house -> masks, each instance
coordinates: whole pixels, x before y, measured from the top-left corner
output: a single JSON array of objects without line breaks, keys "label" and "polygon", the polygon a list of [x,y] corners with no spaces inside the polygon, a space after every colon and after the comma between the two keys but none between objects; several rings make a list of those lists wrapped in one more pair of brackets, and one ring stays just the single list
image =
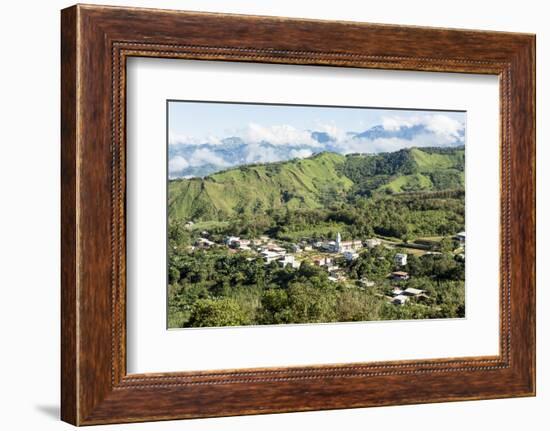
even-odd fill
[{"label": "house", "polygon": [[395,296],[402,295],[404,291],[401,288],[397,287],[393,287],[392,292],[392,296]]},{"label": "house", "polygon": [[314,264],[318,266],[330,266],[332,262],[332,259],[328,257],[320,256],[316,256],[312,258]]},{"label": "house", "polygon": [[267,250],[263,250],[260,254],[265,263],[268,264],[274,261],[278,260],[283,256],[279,253]]},{"label": "house", "polygon": [[251,241],[246,239],[238,239],[232,242],[233,246],[234,246],[240,249],[246,250],[250,249]]},{"label": "house", "polygon": [[341,244],[340,250],[341,252],[346,251],[358,250],[362,248],[363,247],[362,240],[358,240],[354,239],[356,240],[346,241],[342,241]]},{"label": "house", "polygon": [[365,242],[365,244],[367,248],[371,249],[377,246],[381,245],[382,241],[380,239],[376,238],[370,238],[372,239],[367,239]]},{"label": "house", "polygon": [[465,231],[462,231],[455,235],[455,239],[456,239],[461,243],[465,243],[466,237],[466,235]]},{"label": "house", "polygon": [[402,295],[398,295],[394,297],[393,297],[391,301],[392,304],[399,305],[404,305],[409,299],[409,297]]},{"label": "house", "polygon": [[348,261],[352,261],[358,258],[359,256],[359,254],[352,250],[350,251],[344,251],[343,255],[346,260]]},{"label": "house", "polygon": [[426,292],[423,290],[409,287],[402,291],[404,295],[417,297],[418,296],[422,295]]},{"label": "house", "polygon": [[285,267],[289,265],[293,268],[297,268],[301,265],[299,264],[300,263],[295,261],[295,257],[291,255],[287,255],[283,256],[278,259],[278,263],[283,267]]},{"label": "house", "polygon": [[392,294],[393,298],[391,298],[390,302],[395,305],[403,305],[411,298],[416,298],[427,299],[428,297],[423,290],[414,288],[410,288],[402,289],[398,287],[393,287]]},{"label": "house", "polygon": [[407,272],[401,271],[396,271],[391,273],[391,277],[393,280],[400,281],[404,281],[409,279],[409,275]]},{"label": "house", "polygon": [[228,246],[230,247],[235,246],[234,242],[235,243],[240,240],[240,237],[232,236],[226,236],[224,239],[224,243]]},{"label": "house", "polygon": [[266,245],[266,249],[273,252],[280,253],[286,253],[286,249],[284,249],[284,248],[272,243]]},{"label": "house", "polygon": [[394,257],[394,263],[399,266],[405,266],[407,263],[407,254],[401,253],[396,253]]},{"label": "house", "polygon": [[340,233],[338,231],[335,241],[331,241],[326,244],[325,248],[329,251],[336,253],[343,253],[347,251],[353,251],[359,249],[363,247],[362,241],[358,240],[342,241]]},{"label": "house", "polygon": [[186,222],[184,226],[187,228],[191,228],[194,224],[194,222],[193,221],[190,221]]}]

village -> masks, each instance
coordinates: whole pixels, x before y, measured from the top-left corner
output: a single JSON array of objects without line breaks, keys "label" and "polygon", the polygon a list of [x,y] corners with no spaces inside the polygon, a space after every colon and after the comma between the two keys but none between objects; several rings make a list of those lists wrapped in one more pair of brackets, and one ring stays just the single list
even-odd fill
[{"label": "village", "polygon": [[[397,306],[405,305],[410,299],[423,300],[429,299],[426,292],[420,289],[402,286],[410,279],[410,274],[401,268],[406,267],[408,260],[408,254],[402,251],[398,244],[378,238],[370,238],[365,240],[355,239],[344,241],[338,231],[334,240],[308,240],[304,239],[295,243],[287,243],[262,235],[257,238],[249,239],[229,235],[224,237],[222,242],[213,241],[207,231],[203,231],[190,250],[225,247],[230,253],[244,252],[255,256],[247,259],[261,259],[267,265],[275,263],[283,267],[299,268],[303,261],[326,269],[329,281],[345,283],[349,281],[345,271],[339,266],[344,262],[350,262],[358,259],[361,251],[381,246],[394,251],[393,258],[393,266],[395,270],[387,274],[386,280],[392,284],[391,292],[384,296],[388,302]],[[463,260],[464,254],[465,232],[461,232],[452,237],[462,245],[456,255]],[[360,279],[357,283],[363,288],[375,286],[375,282],[367,279]],[[441,254],[441,252],[415,249],[416,254]]]}]

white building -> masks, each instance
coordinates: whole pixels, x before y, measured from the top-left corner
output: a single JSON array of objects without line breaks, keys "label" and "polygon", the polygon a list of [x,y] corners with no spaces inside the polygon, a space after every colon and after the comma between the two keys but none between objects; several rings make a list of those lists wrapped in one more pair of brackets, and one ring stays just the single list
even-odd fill
[{"label": "white building", "polygon": [[285,254],[286,253],[286,249],[275,244],[274,244],[271,243],[266,245],[266,249],[273,252]]},{"label": "white building", "polygon": [[425,293],[425,291],[423,290],[410,287],[407,287],[403,292],[403,294],[416,297]]},{"label": "white building", "polygon": [[394,263],[397,265],[401,266],[405,266],[407,263],[407,254],[401,253],[397,253],[394,257]]},{"label": "white building", "polygon": [[342,241],[341,235],[338,231],[335,241],[330,241],[324,244],[324,248],[331,252],[338,253],[343,253],[347,251],[354,251],[363,247],[361,240]]},{"label": "white building", "polygon": [[392,295],[395,296],[402,295],[404,291],[400,288],[398,287],[394,287],[392,290]]},{"label": "white building", "polygon": [[331,266],[332,262],[332,259],[328,257],[322,256],[317,256],[312,258],[315,265],[320,266]]},{"label": "white building", "polygon": [[401,295],[397,295],[391,300],[392,304],[399,305],[404,305],[409,299],[409,297],[407,296]]},{"label": "white building", "polygon": [[267,250],[265,250],[260,253],[264,261],[268,264],[279,259],[284,256],[283,254]]},{"label": "white building", "polygon": [[465,243],[466,237],[466,232],[464,231],[460,232],[454,237],[462,243]]},{"label": "white building", "polygon": [[289,265],[293,268],[297,268],[300,266],[298,261],[297,263],[293,255],[286,255],[284,256],[279,258],[278,261],[284,268],[285,266]]},{"label": "white building", "polygon": [[234,242],[235,243],[240,240],[240,237],[232,236],[226,236],[224,239],[225,244],[228,246],[234,246]]},{"label": "white building", "polygon": [[251,241],[246,239],[238,239],[232,242],[232,244],[236,247],[244,250],[245,249],[250,249]]}]

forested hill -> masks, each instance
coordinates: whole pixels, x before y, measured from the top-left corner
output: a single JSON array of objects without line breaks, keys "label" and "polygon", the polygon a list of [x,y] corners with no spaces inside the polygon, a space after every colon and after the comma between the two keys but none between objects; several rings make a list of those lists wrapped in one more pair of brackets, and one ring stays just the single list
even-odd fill
[{"label": "forested hill", "polygon": [[448,148],[415,148],[373,155],[360,154],[342,155],[334,153],[324,152],[308,158],[268,164],[248,165],[216,173],[204,178],[181,179],[169,181],[169,217],[188,220],[220,220],[234,215],[261,212],[266,210],[286,207],[290,209],[306,208],[311,209],[324,207],[360,196],[367,197],[378,194],[391,194],[409,192],[462,189],[464,185],[464,147]]}]

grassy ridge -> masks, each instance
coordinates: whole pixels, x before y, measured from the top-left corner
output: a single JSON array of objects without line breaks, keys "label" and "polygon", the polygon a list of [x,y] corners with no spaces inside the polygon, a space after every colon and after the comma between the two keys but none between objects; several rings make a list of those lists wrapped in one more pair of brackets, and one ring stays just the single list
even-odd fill
[{"label": "grassy ridge", "polygon": [[311,158],[280,163],[246,166],[217,173],[203,179],[177,180],[169,182],[169,217],[196,219],[214,219],[249,211],[255,212],[271,208],[287,207],[291,209],[302,208],[314,209],[323,206],[325,195],[330,192],[345,193],[353,185],[352,181],[339,173],[337,168],[345,163],[345,156],[332,153],[323,153]]},{"label": "grassy ridge", "polygon": [[170,181],[168,195],[169,217],[188,220],[219,220],[239,214],[259,213],[271,209],[285,208],[294,209],[312,209],[321,208],[355,194],[396,193],[411,191],[425,191],[461,188],[464,184],[464,148],[440,149],[413,149],[375,155],[343,155],[325,152],[306,159],[296,159],[284,162],[243,166],[216,173],[204,178],[182,179]]}]

